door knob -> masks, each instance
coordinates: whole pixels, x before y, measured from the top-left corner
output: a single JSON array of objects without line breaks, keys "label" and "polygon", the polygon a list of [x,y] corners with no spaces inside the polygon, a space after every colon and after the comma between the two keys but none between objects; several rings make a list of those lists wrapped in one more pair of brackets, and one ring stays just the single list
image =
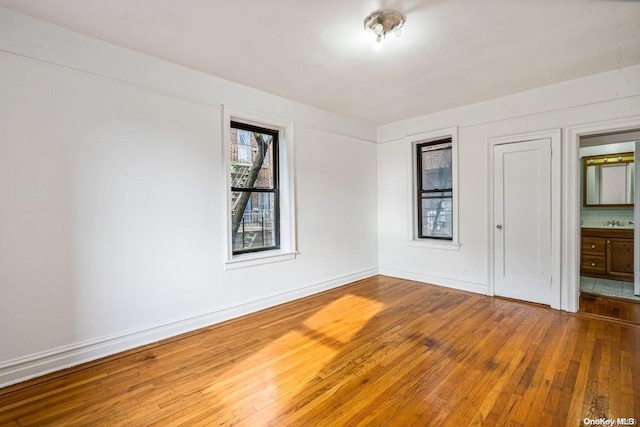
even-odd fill
[{"label": "door knob", "polygon": [[502,230],[503,227],[502,224],[497,224],[496,227],[498,230]]}]

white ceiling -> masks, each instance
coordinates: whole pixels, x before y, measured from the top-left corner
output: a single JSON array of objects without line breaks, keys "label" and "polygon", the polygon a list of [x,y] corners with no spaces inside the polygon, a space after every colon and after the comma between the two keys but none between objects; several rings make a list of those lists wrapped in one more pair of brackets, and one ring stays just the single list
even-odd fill
[{"label": "white ceiling", "polygon": [[[595,73],[616,69],[640,63],[640,0],[417,0],[394,1],[314,0],[0,0],[1,6],[122,46],[274,94],[377,125],[464,105]],[[363,30],[363,19],[378,8],[395,8],[407,14],[403,37],[386,39],[380,52],[373,49],[372,36]]]}]

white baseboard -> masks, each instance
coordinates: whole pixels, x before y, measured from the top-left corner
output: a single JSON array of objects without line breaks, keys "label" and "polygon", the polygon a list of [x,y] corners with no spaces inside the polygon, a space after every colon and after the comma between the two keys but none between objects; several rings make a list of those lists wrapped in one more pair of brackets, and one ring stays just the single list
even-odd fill
[{"label": "white baseboard", "polygon": [[225,307],[219,307],[210,311],[199,313],[125,332],[82,342],[14,359],[0,363],[0,388],[94,360],[155,342],[184,333],[189,332],[284,303],[345,285],[352,282],[374,276],[378,274],[378,268],[367,269],[306,285],[302,287]]},{"label": "white baseboard", "polygon": [[453,279],[413,272],[390,268],[381,268],[379,270],[379,274],[403,279],[412,280],[435,285],[486,295],[488,290],[486,284]]}]

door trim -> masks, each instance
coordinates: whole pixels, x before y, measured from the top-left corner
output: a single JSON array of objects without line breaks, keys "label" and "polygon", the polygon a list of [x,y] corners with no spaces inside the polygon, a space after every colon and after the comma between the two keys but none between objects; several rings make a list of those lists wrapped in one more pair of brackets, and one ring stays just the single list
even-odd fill
[{"label": "door trim", "polygon": [[[565,151],[562,164],[563,170],[563,186],[566,214],[563,215],[562,234],[562,242],[564,248],[562,262],[564,266],[563,270],[562,281],[567,285],[563,287],[562,296],[562,309],[571,312],[577,312],[579,308],[580,258],[580,214],[581,204],[579,188],[581,168],[579,155],[580,137],[603,133],[628,131],[640,128],[640,116],[632,116],[627,118],[607,121],[597,122],[570,127],[565,130]],[[637,212],[638,201],[635,202]],[[637,223],[635,229],[639,229]]]},{"label": "door trim", "polygon": [[561,148],[561,129],[552,129],[535,132],[488,138],[488,222],[487,226],[488,248],[488,281],[487,294],[491,296],[495,295],[494,258],[494,241],[493,237],[494,215],[493,209],[494,199],[494,171],[493,152],[496,145],[515,143],[543,139],[549,139],[551,143],[551,229],[551,290],[550,307],[556,309],[561,309],[561,226],[562,213],[561,206],[561,161],[562,157]]},{"label": "door trim", "polygon": [[640,141],[636,141],[634,158],[635,168],[635,182],[634,187],[635,191],[634,198],[634,253],[636,254],[634,262],[634,294],[640,297],[640,175],[638,171],[640,171],[640,158],[637,153],[640,153]]}]

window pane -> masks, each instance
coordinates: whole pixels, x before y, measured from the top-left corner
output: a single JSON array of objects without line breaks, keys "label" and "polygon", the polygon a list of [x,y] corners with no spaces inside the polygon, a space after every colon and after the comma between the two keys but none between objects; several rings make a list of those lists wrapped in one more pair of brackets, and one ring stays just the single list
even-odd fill
[{"label": "window pane", "polygon": [[421,204],[422,226],[421,233],[421,237],[432,237],[449,239],[453,239],[452,206],[452,196],[451,192],[445,192],[443,193],[428,193],[422,195]]},{"label": "window pane", "polygon": [[241,188],[257,188],[270,189],[274,188],[273,155],[274,151],[273,136],[265,133],[255,132],[232,128],[231,137],[231,177],[232,187]]},{"label": "window pane", "polygon": [[237,161],[240,163],[251,163],[251,139],[252,135],[249,131],[238,129],[237,132]]},{"label": "window pane", "polygon": [[[275,222],[276,218],[275,207],[275,194],[270,192],[268,193],[256,192],[237,192],[232,192],[232,221],[233,225],[232,230],[237,230],[233,235],[233,251],[252,250],[277,246],[277,237]],[[243,210],[241,206],[245,206]]]},{"label": "window pane", "polygon": [[439,144],[422,146],[420,149],[421,154],[422,176],[422,190],[428,191],[433,190],[452,189],[452,142]]}]

